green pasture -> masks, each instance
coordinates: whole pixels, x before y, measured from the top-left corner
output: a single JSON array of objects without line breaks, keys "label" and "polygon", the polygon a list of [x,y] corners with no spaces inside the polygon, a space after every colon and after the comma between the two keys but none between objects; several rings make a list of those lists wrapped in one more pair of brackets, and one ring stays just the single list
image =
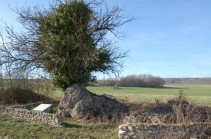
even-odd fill
[{"label": "green pasture", "polygon": [[87,89],[95,93],[102,94],[108,94],[118,96],[134,96],[142,94],[143,95],[177,95],[179,91],[180,90],[181,90],[188,96],[198,96],[202,97],[203,96],[208,97],[210,96],[211,98],[211,84],[168,84],[161,88],[153,88],[135,87],[119,87],[119,89],[114,89],[111,87],[87,87]]},{"label": "green pasture", "polygon": [[155,100],[156,99],[160,99],[158,100],[164,101],[169,99],[174,98],[178,96],[179,92],[183,92],[186,97],[191,101],[195,103],[204,104],[204,103],[207,104],[211,105],[211,84],[168,84],[163,87],[165,88],[152,88],[132,87],[121,87],[118,89],[114,89],[111,87],[88,87],[86,88],[92,92],[99,94],[106,94],[116,96],[120,98],[137,101],[149,101],[151,102]]},{"label": "green pasture", "polygon": [[[184,94],[191,102],[196,103],[202,105],[211,105],[211,84],[189,84],[179,83],[176,83],[172,84],[167,84],[162,88],[154,88],[134,87],[119,87],[119,89],[114,89],[111,87],[106,86],[100,87],[96,86],[91,86],[87,87],[88,90],[97,94],[103,94],[112,95],[122,99],[126,99],[132,101],[152,102],[156,99],[163,101],[166,101],[172,98],[174,98],[178,96],[179,92],[183,92]],[[56,96],[60,96],[64,93],[60,90],[56,90]]]}]

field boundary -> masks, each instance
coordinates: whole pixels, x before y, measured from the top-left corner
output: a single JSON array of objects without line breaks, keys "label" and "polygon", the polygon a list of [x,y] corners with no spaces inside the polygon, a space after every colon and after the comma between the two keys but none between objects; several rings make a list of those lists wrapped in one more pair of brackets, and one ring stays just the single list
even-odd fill
[{"label": "field boundary", "polygon": [[55,113],[57,114],[42,112],[38,111],[30,110],[29,109],[42,103],[32,103],[34,104],[22,105],[18,105],[14,106],[6,107],[0,110],[3,115],[10,116],[15,119],[31,122],[38,122],[47,124],[51,126],[60,126],[60,125],[63,121],[63,116],[59,114]]},{"label": "field boundary", "polygon": [[119,139],[137,138],[141,139],[150,138],[158,139],[177,138],[194,138],[211,137],[209,134],[210,134],[211,126],[211,122],[206,122],[202,123],[198,123],[180,124],[167,124],[161,123],[163,124],[157,123],[129,123],[123,124],[119,126],[119,134],[118,132]]}]

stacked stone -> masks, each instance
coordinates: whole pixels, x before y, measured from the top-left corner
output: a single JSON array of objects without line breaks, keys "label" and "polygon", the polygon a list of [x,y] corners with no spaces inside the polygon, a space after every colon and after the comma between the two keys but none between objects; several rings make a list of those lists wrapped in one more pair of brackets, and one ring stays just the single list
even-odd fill
[{"label": "stacked stone", "polygon": [[206,133],[205,133],[208,127],[211,127],[211,123],[200,123],[180,124],[163,124],[155,123],[157,124],[147,123],[127,123],[119,126],[119,133],[118,135],[120,139],[144,139],[148,138],[155,139],[162,139],[169,138],[173,139],[182,138],[199,138],[203,135],[204,136],[206,136]]},{"label": "stacked stone", "polygon": [[25,109],[17,108],[5,108],[4,112],[5,114],[13,117],[17,119],[28,121],[34,122],[38,122],[45,123],[52,126],[58,126],[62,123],[63,119],[63,117],[62,116],[58,114],[54,114],[48,113],[37,111],[33,111]]},{"label": "stacked stone", "polygon": [[9,139],[9,137],[7,136],[1,136],[0,134],[0,139]]}]

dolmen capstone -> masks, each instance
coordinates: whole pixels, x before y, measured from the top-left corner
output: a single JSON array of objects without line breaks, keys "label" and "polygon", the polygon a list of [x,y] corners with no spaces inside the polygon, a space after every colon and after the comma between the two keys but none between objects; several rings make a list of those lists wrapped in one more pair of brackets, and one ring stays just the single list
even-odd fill
[{"label": "dolmen capstone", "polygon": [[62,99],[61,100],[59,106],[59,111],[65,115],[63,116],[70,116],[74,119],[84,119],[88,120],[98,118],[115,121],[116,120],[120,120],[129,115],[129,107],[124,104],[120,102],[115,99],[108,97],[104,95],[98,95],[93,93],[89,91],[84,87],[77,84],[73,84],[71,87],[67,88]]}]

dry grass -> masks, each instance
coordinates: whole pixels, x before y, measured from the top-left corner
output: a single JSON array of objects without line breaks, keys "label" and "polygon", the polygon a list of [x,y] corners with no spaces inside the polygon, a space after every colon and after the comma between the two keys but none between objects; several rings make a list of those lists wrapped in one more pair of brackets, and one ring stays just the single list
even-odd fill
[{"label": "dry grass", "polygon": [[0,102],[4,104],[24,104],[36,102],[41,101],[48,101],[52,100],[52,99],[46,96],[39,94],[35,93],[32,91],[27,89],[17,88],[7,88],[9,89],[0,91]]}]

